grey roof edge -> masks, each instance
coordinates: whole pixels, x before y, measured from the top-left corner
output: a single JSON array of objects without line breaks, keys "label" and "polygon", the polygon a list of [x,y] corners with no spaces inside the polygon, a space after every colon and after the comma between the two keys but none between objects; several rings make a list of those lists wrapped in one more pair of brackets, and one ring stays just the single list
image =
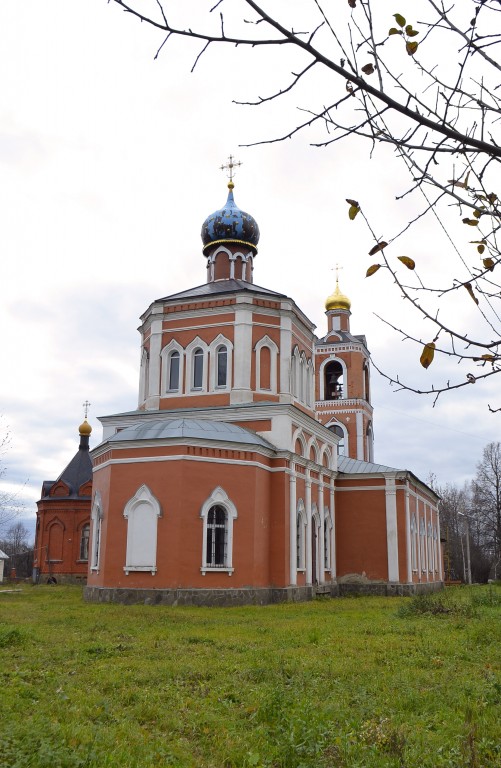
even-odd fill
[{"label": "grey roof edge", "polygon": [[190,299],[196,299],[204,295],[225,294],[239,292],[251,292],[260,293],[269,296],[275,296],[281,298],[289,298],[284,294],[243,280],[231,279],[201,284],[192,288],[180,292],[156,299],[154,303],[170,301],[176,301],[183,298]]},{"label": "grey roof edge", "polygon": [[348,458],[350,457],[339,457],[338,464],[338,470],[339,474],[352,475],[363,475],[395,473],[408,478],[415,484],[425,489],[438,501],[440,498],[439,494],[435,491],[410,470],[406,469],[400,469],[374,463]]},{"label": "grey roof edge", "polygon": [[187,442],[191,444],[199,442],[214,443],[231,447],[236,444],[248,446],[254,448],[263,448],[269,451],[276,452],[277,448],[269,441],[254,431],[229,422],[207,419],[183,418],[159,419],[150,421],[145,424],[130,425],[104,440],[92,450],[92,454],[99,452],[102,448],[110,443],[117,445],[121,443],[135,443],[143,445],[161,443],[172,443]]}]

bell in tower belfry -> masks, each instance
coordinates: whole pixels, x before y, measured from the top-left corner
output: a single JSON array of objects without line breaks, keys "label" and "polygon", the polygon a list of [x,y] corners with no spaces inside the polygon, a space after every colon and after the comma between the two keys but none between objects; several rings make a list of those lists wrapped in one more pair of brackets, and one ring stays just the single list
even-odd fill
[{"label": "bell in tower belfry", "polygon": [[316,411],[318,419],[339,437],[338,452],[351,458],[367,461],[373,461],[373,411],[370,401],[369,379],[370,375],[370,358],[364,335],[352,335],[350,328],[351,301],[340,289],[337,276],[335,290],[326,300],[327,334],[316,343],[315,351],[316,369]]}]

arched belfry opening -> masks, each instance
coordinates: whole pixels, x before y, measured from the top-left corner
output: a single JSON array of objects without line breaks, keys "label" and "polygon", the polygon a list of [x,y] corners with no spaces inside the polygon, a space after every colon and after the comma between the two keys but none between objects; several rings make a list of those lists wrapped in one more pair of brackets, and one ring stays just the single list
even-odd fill
[{"label": "arched belfry opening", "polygon": [[324,367],[324,375],[325,379],[324,384],[325,400],[338,400],[344,397],[344,371],[340,361],[331,361]]}]

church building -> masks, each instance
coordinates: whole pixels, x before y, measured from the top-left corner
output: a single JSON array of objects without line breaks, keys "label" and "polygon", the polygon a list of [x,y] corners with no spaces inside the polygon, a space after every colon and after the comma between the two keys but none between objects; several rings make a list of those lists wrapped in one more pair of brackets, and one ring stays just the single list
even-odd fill
[{"label": "church building", "polygon": [[80,441],[77,452],[57,480],[43,481],[41,498],[37,503],[37,515],[34,554],[34,580],[52,583],[85,581],[87,576],[90,533],[90,514],[92,490],[92,464],[89,453],[89,439],[92,429],[86,418],[79,428]]},{"label": "church building", "polygon": [[[253,217],[235,205],[231,157],[229,192],[225,205],[207,217],[201,230],[206,271],[205,283],[155,300],[140,318],[141,354],[138,407],[133,411],[102,417],[103,440],[90,454],[93,468],[92,499],[87,502],[90,521],[86,599],[94,601],[146,602],[169,604],[227,605],[309,599],[318,594],[336,595],[355,590],[380,594],[407,594],[441,587],[443,576],[437,495],[411,472],[376,464],[373,455],[373,412],[370,389],[370,361],[365,337],[350,332],[351,304],[337,286],[326,301],[326,334],[318,339],[314,325],[291,297],[253,283],[260,229]],[[59,493],[57,485],[49,488],[39,505],[42,509]]]}]

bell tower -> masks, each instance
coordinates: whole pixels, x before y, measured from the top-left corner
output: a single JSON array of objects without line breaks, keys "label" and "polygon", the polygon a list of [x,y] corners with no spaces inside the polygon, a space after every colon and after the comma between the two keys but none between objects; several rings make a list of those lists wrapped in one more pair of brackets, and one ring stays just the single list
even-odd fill
[{"label": "bell tower", "polygon": [[373,411],[370,400],[370,359],[365,336],[352,334],[350,330],[351,302],[340,290],[337,276],[335,291],[326,299],[327,334],[315,344],[316,414],[319,421],[339,436],[339,454],[352,458],[369,462],[373,462]]}]

